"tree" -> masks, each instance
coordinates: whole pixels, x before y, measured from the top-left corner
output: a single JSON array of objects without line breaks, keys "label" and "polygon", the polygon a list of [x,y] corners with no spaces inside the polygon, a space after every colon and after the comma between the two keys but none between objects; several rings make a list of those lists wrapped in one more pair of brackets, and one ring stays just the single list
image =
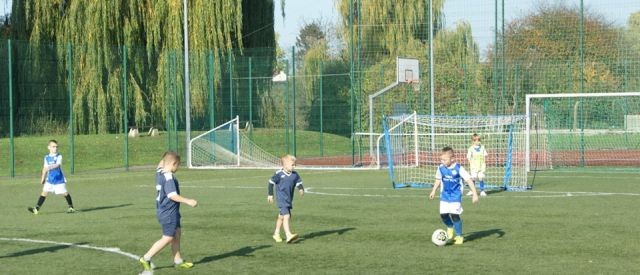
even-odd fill
[{"label": "tree", "polygon": [[325,33],[323,30],[322,23],[317,20],[310,23],[304,25],[301,29],[298,36],[296,38],[296,47],[297,55],[302,57],[305,56],[306,52],[320,43],[325,43]]},{"label": "tree", "polygon": [[[617,77],[611,73],[619,56],[619,52],[614,50],[618,47],[620,33],[611,22],[607,22],[603,17],[588,10],[584,11],[584,33],[581,29],[581,15],[579,9],[560,4],[551,6],[541,5],[528,15],[514,20],[507,25],[504,34],[504,41],[498,42],[505,45],[505,58],[507,69],[498,73],[518,73],[520,77],[511,77],[514,81],[521,78],[523,82],[517,85],[521,88],[511,89],[507,91],[521,90],[526,93],[557,92],[580,92],[583,80],[587,91],[591,90],[604,91],[615,90],[619,83]],[[489,64],[493,64],[495,56],[495,46],[489,50]],[[524,96],[510,94],[509,98],[518,97],[520,102],[524,101]],[[503,58],[498,51],[498,63]]]},{"label": "tree", "polygon": [[[154,1],[139,0],[85,1],[40,0],[36,1],[14,1],[12,24],[13,38],[28,41],[30,60],[29,66],[16,67],[16,74],[32,77],[23,81],[36,83],[56,79],[65,85],[49,86],[47,96],[62,102],[66,101],[67,90],[62,88],[71,84],[73,88],[74,129],[81,133],[98,133],[122,131],[124,111],[129,112],[129,118],[137,124],[155,124],[171,116],[165,106],[170,103],[175,107],[183,106],[181,51],[183,43],[182,30],[182,0]],[[232,0],[211,1],[205,0],[190,0],[189,5],[189,43],[194,57],[209,52],[213,57],[215,68],[221,68],[230,50],[243,47],[243,24],[251,25],[246,30],[257,31],[251,20],[244,21],[242,1]],[[192,114],[201,115],[207,111],[207,58],[192,58],[191,88]],[[28,105],[37,106],[36,96],[25,91],[26,87],[17,86],[21,99],[17,104],[30,111]],[[59,65],[53,68],[42,62],[42,56],[50,56],[51,50],[44,46],[55,42],[54,54]],[[253,40],[254,36],[249,36],[247,41],[251,46],[254,41],[273,41],[267,32],[263,37]],[[273,17],[273,9],[247,11],[250,18],[258,13],[270,13]],[[124,106],[122,95],[126,82],[128,105]],[[73,76],[70,83],[66,83],[69,75]],[[169,97],[168,89],[176,96]],[[214,74],[218,83],[220,74]],[[268,7],[271,0],[264,0]],[[123,59],[128,61],[125,69]]]}]

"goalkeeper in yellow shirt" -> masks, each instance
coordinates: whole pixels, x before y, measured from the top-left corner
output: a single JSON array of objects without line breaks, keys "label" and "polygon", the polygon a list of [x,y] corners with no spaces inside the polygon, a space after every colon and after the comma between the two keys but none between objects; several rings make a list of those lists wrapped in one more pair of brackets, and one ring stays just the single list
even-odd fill
[{"label": "goalkeeper in yellow shirt", "polygon": [[[481,143],[481,137],[477,134],[473,134],[472,139],[472,144],[469,148],[467,154],[467,158],[469,162],[470,166],[470,175],[475,184],[479,182],[480,196],[488,196],[484,190],[484,182],[486,167],[486,158],[488,154],[485,148]],[[470,195],[474,192],[469,191],[466,195]]]}]

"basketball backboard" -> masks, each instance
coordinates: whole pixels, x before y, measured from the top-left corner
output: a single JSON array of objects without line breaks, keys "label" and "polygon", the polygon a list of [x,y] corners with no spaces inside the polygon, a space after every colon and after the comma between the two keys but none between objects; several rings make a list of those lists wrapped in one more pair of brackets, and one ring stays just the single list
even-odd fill
[{"label": "basketball backboard", "polygon": [[412,58],[407,58],[397,57],[397,82],[402,83],[416,83],[420,82],[419,62],[418,59]]}]

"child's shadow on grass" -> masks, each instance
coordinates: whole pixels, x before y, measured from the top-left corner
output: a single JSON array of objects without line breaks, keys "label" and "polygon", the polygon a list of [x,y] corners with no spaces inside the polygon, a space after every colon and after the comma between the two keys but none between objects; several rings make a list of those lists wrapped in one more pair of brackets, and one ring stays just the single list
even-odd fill
[{"label": "child's shadow on grass", "polygon": [[[203,264],[210,262],[219,260],[230,257],[253,257],[252,253],[258,250],[268,248],[273,246],[271,245],[260,245],[256,246],[246,246],[233,251],[217,255],[208,256],[194,262],[194,265],[198,265]],[[155,270],[167,268],[173,268],[173,266],[162,266],[160,267],[156,266]]]},{"label": "child's shadow on grass", "polygon": [[489,230],[478,231],[469,233],[464,239],[465,242],[473,241],[479,239],[487,237],[493,235],[497,235],[497,238],[500,238],[506,234],[502,229],[487,229]]},{"label": "child's shadow on grass", "polygon": [[9,258],[16,257],[25,256],[43,253],[47,252],[51,253],[55,252],[59,250],[68,248],[72,246],[75,246],[87,244],[87,242],[82,242],[84,243],[77,243],[70,245],[63,244],[40,248],[26,250],[18,252],[11,253],[3,256],[0,256],[0,259],[5,258]]},{"label": "child's shadow on grass", "polygon": [[104,210],[108,209],[124,207],[132,205],[134,205],[130,203],[126,203],[128,204],[113,205],[109,206],[101,206],[90,208],[86,208],[80,209],[77,211],[82,212],[89,212],[93,211]]},{"label": "child's shadow on grass", "polygon": [[347,228],[338,229],[332,230],[328,230],[313,232],[306,234],[302,236],[296,241],[292,242],[294,243],[298,243],[303,242],[306,240],[324,236],[334,234],[341,235],[349,231],[357,229],[353,227],[349,227]]}]

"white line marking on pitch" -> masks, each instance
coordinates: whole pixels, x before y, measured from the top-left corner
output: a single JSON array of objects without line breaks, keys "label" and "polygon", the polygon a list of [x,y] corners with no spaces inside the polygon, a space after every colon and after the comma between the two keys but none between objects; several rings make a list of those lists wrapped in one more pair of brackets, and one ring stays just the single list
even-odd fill
[{"label": "white line marking on pitch", "polygon": [[0,241],[12,241],[19,242],[38,243],[49,244],[62,245],[72,247],[82,248],[95,250],[107,252],[114,253],[128,257],[137,261],[141,257],[131,253],[125,252],[116,247],[111,248],[107,247],[101,247],[79,244],[69,243],[63,242],[59,242],[43,240],[39,240],[20,238],[8,238],[0,237]]}]

